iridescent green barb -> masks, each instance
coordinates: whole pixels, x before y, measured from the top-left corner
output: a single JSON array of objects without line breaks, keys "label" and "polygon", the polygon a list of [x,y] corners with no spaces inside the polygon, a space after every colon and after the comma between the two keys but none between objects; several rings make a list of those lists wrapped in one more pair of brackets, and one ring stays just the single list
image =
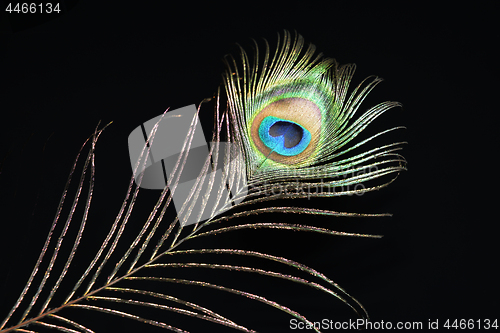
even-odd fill
[{"label": "iridescent green barb", "polygon": [[[259,59],[259,46],[255,43],[253,61],[241,47],[239,60],[228,55],[223,89],[215,98],[215,121],[210,152],[190,193],[172,222],[165,218],[186,163],[199,115],[193,118],[174,169],[168,177],[168,184],[153,204],[150,214],[141,219],[134,209],[141,190],[140,181],[136,184],[132,176],[123,202],[107,234],[102,236],[102,245],[91,258],[91,262],[78,262],[78,253],[82,251],[86,225],[103,221],[87,221],[94,191],[95,147],[103,129],[97,129],[79,153],[65,188],[51,228],[33,271],[19,297],[0,326],[0,333],[15,331],[33,332],[40,327],[65,332],[97,332],[93,319],[81,323],[71,317],[74,312],[97,312],[178,332],[187,332],[168,323],[168,316],[147,317],[139,310],[152,308],[207,323],[221,325],[245,332],[255,331],[189,299],[190,295],[175,297],[167,292],[179,284],[229,293],[273,308],[310,325],[316,332],[320,332],[305,315],[275,300],[241,289],[227,287],[224,280],[219,283],[184,278],[193,269],[223,270],[235,276],[249,274],[309,286],[311,291],[323,293],[341,301],[363,319],[369,319],[365,308],[341,287],[322,273],[292,260],[259,252],[240,249],[185,249],[192,239],[218,236],[230,232],[247,232],[251,229],[276,229],[282,231],[300,231],[333,236],[378,238],[382,236],[332,230],[308,224],[309,219],[301,219],[300,223],[260,222],[241,223],[240,218],[263,214],[302,214],[320,217],[358,217],[387,216],[391,214],[366,214],[302,207],[303,200],[294,200],[294,205],[261,207],[274,200],[340,196],[367,192],[379,189],[391,183],[406,166],[405,159],[398,153],[403,142],[391,143],[368,149],[366,144],[402,127],[391,128],[363,139],[357,138],[373,120],[389,109],[400,105],[396,102],[383,102],[361,113],[361,103],[381,79],[367,78],[349,93],[350,83],[355,69],[354,65],[339,66],[335,60],[316,55],[313,44],[304,49],[303,37],[285,32],[274,53],[266,42],[263,59]],[[90,146],[76,190],[73,194],[69,186],[86,145]],[[178,222],[190,216],[200,217],[205,211],[209,212],[210,219],[185,226]],[[222,170],[222,177],[216,183],[214,174],[208,170]],[[159,122],[151,130],[148,143],[152,144]],[[241,264],[223,262],[230,256],[241,260]],[[146,144],[140,157],[146,162],[149,152]],[[77,264],[84,269],[77,274],[68,274]],[[79,221],[75,210],[83,205],[83,215]],[[251,257],[259,262],[250,267],[245,260]],[[267,262],[274,263],[271,269],[258,267]],[[260,314],[254,313],[250,324],[257,322]],[[63,295],[62,285],[73,288]],[[130,228],[131,219],[141,229]],[[185,273],[182,278],[174,277],[177,271]],[[198,108],[198,113],[206,105],[204,100]],[[71,197],[70,209],[63,209]],[[77,276],[76,281],[68,281],[70,276]],[[87,182],[88,192],[82,191]],[[71,249],[68,255],[63,248]]]}]

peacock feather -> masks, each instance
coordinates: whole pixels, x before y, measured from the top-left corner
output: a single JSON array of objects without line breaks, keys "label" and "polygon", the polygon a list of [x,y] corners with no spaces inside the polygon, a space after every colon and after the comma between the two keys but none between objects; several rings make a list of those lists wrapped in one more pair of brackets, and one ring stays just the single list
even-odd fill
[{"label": "peacock feather", "polygon": [[[287,206],[268,204],[274,200],[340,196],[377,190],[391,183],[405,167],[405,160],[398,152],[403,142],[392,143],[363,150],[369,142],[401,127],[395,127],[359,140],[358,135],[378,116],[399,104],[395,102],[383,102],[361,113],[360,106],[366,96],[382,80],[370,77],[352,90],[350,84],[355,69],[354,65],[339,66],[335,60],[316,55],[314,45],[305,48],[303,37],[285,32],[274,53],[266,42],[264,55],[259,54],[259,47],[255,42],[253,62],[241,47],[239,58],[227,56],[224,83],[210,103],[214,105],[214,128],[208,156],[184,203],[176,207],[177,217],[172,221],[167,218],[167,209],[171,204],[187,162],[199,115],[193,117],[180,154],[169,176],[167,185],[158,197],[147,217],[138,216],[135,209],[141,190],[141,177],[137,180],[132,177],[123,202],[107,234],[98,240],[102,244],[90,260],[83,262],[87,257],[78,258],[80,244],[89,236],[83,237],[93,196],[95,167],[96,143],[106,126],[95,131],[79,152],[65,188],[50,231],[33,270],[21,294],[0,326],[0,333],[13,331],[37,332],[40,328],[66,332],[94,332],[92,320],[82,321],[73,318],[74,312],[100,312],[178,332],[187,332],[169,323],[168,316],[154,317],[144,316],[137,308],[151,308],[222,325],[246,332],[254,331],[201,304],[169,294],[177,285],[195,286],[241,296],[285,312],[297,320],[312,324],[304,315],[274,300],[220,283],[172,277],[180,269],[194,268],[231,271],[235,274],[253,274],[304,285],[332,296],[349,306],[363,319],[369,317],[362,305],[332,280],[314,269],[289,259],[255,251],[229,248],[193,248],[189,245],[192,240],[238,230],[261,228],[303,231],[340,236],[381,237],[377,235],[340,232],[303,223],[269,222],[241,222],[239,217],[273,213],[304,214],[326,216],[385,216],[389,214],[357,214],[302,207],[300,199]],[[166,112],[148,134],[148,139],[134,172],[146,161],[160,121],[168,121],[170,114]],[[67,202],[71,194],[70,185],[79,165],[83,169],[71,203]],[[251,258],[273,263],[273,270],[244,265]],[[242,264],[223,264],[213,261],[211,254],[220,258],[237,257]],[[205,112],[209,101],[202,101],[197,112]],[[130,220],[142,221],[139,230],[130,226]],[[77,279],[68,282],[68,272],[77,272]],[[194,215],[197,222],[189,225],[182,222]],[[62,284],[71,285],[70,293],[63,292]],[[71,244],[68,253],[62,250],[63,244]],[[201,262],[187,260],[199,257]],[[80,208],[81,216],[74,213]],[[363,185],[379,181],[372,186]]]}]

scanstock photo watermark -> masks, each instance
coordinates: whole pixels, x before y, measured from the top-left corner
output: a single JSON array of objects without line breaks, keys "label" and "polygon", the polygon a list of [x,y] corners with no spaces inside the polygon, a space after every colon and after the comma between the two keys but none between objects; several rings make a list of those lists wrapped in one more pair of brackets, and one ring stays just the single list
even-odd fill
[{"label": "scanstock photo watermark", "polygon": [[[193,186],[207,187],[208,182],[220,183],[225,175],[220,165],[224,165],[228,170],[244,163],[243,156],[237,145],[230,142],[206,142],[198,116],[196,106],[192,104],[155,117],[145,122],[130,133],[128,142],[131,165],[136,183],[143,189],[162,190],[170,183],[168,176],[179,167],[179,157],[185,156],[185,149],[188,150],[187,160],[183,162],[182,176],[178,181],[172,199],[173,204],[178,212],[185,200],[190,197]],[[236,204],[244,200],[247,194],[280,197],[290,194],[309,199],[314,196],[364,195],[366,188],[364,182],[382,175],[385,171],[378,168],[376,163],[354,167],[350,166],[348,158],[344,163],[339,162],[334,168],[320,165],[314,168],[301,169],[289,168],[272,175],[273,182],[259,181],[258,185],[248,184],[246,179],[240,181],[238,188],[227,188],[229,197],[233,198],[232,205]],[[217,145],[220,151],[231,151],[231,157],[228,163],[218,163],[216,170],[208,170],[202,171],[212,145]],[[198,223],[210,217],[210,212],[204,211],[200,217],[196,214],[180,215],[179,220],[183,226]],[[222,201],[209,203],[217,206],[217,211],[221,213],[231,207]],[[188,149],[185,144],[186,133],[192,133],[192,138]],[[218,196],[209,196],[208,200],[216,200]]]},{"label": "scanstock photo watermark", "polygon": [[290,320],[290,329],[295,330],[340,330],[340,329],[344,330],[353,329],[351,330],[374,329],[380,330],[387,329],[423,329],[424,325],[421,321],[410,322],[412,321],[404,322],[399,322],[393,323],[389,321],[370,321],[366,319],[362,319],[343,321],[336,321],[328,319],[322,319],[321,321],[308,323],[300,321],[295,318]]},{"label": "scanstock photo watermark", "polygon": [[258,195],[271,196],[285,196],[290,194],[299,195],[309,199],[314,196],[327,196],[344,195],[351,196],[353,195],[360,196],[365,193],[366,187],[363,181],[367,179],[369,175],[377,174],[378,170],[376,164],[371,166],[352,168],[354,167],[347,167],[338,172],[338,177],[331,179],[317,178],[317,170],[313,170],[307,169],[309,174],[314,174],[310,182],[304,182],[303,178],[307,178],[308,174],[304,174],[304,170],[296,169],[290,169],[286,171],[280,170],[280,175],[276,178],[293,179],[297,179],[294,181],[282,182],[284,181],[268,182],[265,181],[257,186],[249,185],[249,191]]},{"label": "scanstock photo watermark", "polygon": [[372,321],[365,319],[361,319],[345,321],[336,321],[328,319],[323,319],[320,321],[307,323],[294,318],[289,321],[289,328],[293,330],[362,330],[366,329],[379,330],[420,330],[424,329],[429,330],[447,329],[448,330],[465,329],[474,330],[472,329],[494,330],[498,330],[498,319],[428,319],[427,322],[423,321],[399,321],[395,322],[389,321]]}]

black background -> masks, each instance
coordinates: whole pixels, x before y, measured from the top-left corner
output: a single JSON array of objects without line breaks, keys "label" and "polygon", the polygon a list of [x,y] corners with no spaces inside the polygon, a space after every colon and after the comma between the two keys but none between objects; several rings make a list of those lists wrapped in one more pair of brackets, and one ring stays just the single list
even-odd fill
[{"label": "black background", "polygon": [[[452,319],[496,319],[498,309],[496,219],[486,213],[494,207],[495,151],[488,147],[494,142],[493,69],[496,59],[493,52],[498,36],[494,28],[494,6],[475,1],[473,5],[445,7],[422,3],[367,3],[347,1],[313,2],[287,2],[280,5],[235,2],[227,5],[204,3],[163,4],[80,2],[61,1],[62,15],[1,14],[0,169],[0,301],[2,318],[23,286],[48,231],[64,184],[78,149],[99,122],[114,122],[104,133],[98,144],[95,207],[91,216],[95,230],[114,218],[124,195],[130,173],[127,144],[128,134],[138,125],[170,108],[176,109],[212,96],[221,82],[224,54],[236,52],[235,42],[250,47],[252,38],[275,45],[277,33],[286,29],[300,33],[321,52],[342,64],[354,61],[358,67],[353,84],[372,74],[386,79],[371,95],[364,108],[387,99],[401,101],[403,108],[391,110],[373,124],[374,130],[402,124],[408,128],[393,138],[410,142],[403,150],[409,168],[390,187],[364,196],[305,203],[319,208],[362,213],[394,213],[391,218],[314,220],[315,224],[336,230],[383,234],[383,239],[345,238],[289,232],[241,231],[214,239],[210,247],[235,246],[258,249],[294,259],[312,267],[336,281],[363,304],[374,321],[430,321]],[[338,321],[357,317],[338,301],[288,284],[282,291],[279,281],[241,277],[264,295],[281,302],[316,321],[326,318]],[[227,300],[214,294],[208,300],[235,321],[260,331],[288,332],[289,317],[263,305],[254,308],[251,300],[232,298]],[[223,331],[217,326],[183,316],[172,321],[193,331]],[[130,321],[109,323],[98,315],[88,325],[97,330],[97,321],[107,333],[129,327]],[[256,217],[260,221],[275,221],[283,215]]]}]

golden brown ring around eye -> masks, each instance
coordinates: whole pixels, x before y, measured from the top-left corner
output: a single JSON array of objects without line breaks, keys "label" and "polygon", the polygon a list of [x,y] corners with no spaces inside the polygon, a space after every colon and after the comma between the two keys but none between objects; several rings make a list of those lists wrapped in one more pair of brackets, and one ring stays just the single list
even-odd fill
[{"label": "golden brown ring around eye", "polygon": [[[297,164],[306,160],[313,154],[317,146],[321,130],[321,113],[318,107],[311,101],[301,98],[287,98],[271,103],[260,111],[254,119],[250,130],[252,140],[261,153],[265,156],[277,162],[290,165]],[[299,124],[311,133],[311,140],[308,146],[300,154],[293,156],[283,156],[273,151],[263,143],[259,135],[259,129],[262,122],[267,116],[271,116]]]}]

